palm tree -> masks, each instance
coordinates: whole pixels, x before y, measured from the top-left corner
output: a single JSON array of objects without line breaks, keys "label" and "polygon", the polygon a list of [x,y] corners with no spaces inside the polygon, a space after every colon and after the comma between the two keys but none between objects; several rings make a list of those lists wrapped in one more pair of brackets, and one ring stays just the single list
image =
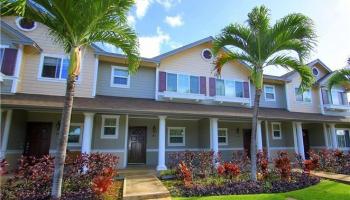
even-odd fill
[{"label": "palm tree", "polygon": [[127,13],[134,3],[134,0],[81,0],[77,1],[69,0],[5,0],[1,6],[1,15],[13,15],[22,16],[27,19],[39,22],[48,27],[50,33],[57,42],[61,44],[67,54],[70,54],[70,60],[69,73],[67,78],[66,91],[60,126],[57,153],[55,157],[55,167],[51,197],[57,200],[61,195],[62,180],[64,165],[66,154],[67,142],[74,96],[76,80],[80,73],[81,53],[81,49],[96,42],[103,42],[112,44],[120,48],[127,55],[129,66],[129,70],[131,73],[136,71],[139,65],[139,59],[138,42],[137,37],[134,31],[127,23]]},{"label": "palm tree", "polygon": [[350,58],[348,58],[348,66],[342,69],[337,71],[329,78],[328,82],[328,86],[329,90],[335,85],[345,85],[345,84],[349,85],[350,83]]},{"label": "palm tree", "polygon": [[[301,14],[290,14],[280,19],[273,25],[271,25],[270,13],[269,9],[264,6],[254,8],[248,15],[247,24],[231,24],[225,27],[219,35],[215,39],[213,43],[213,52],[217,57],[215,63],[215,71],[220,76],[224,64],[231,61],[241,61],[250,66],[251,70],[250,79],[255,87],[255,95],[252,124],[251,147],[251,179],[256,181],[256,156],[257,152],[256,141],[257,124],[258,120],[260,97],[262,92],[263,82],[263,76],[264,68],[271,66],[278,66],[298,72],[301,77],[301,81],[299,91],[301,92],[310,87],[314,81],[310,68],[303,64],[303,60],[308,57],[316,42],[316,36],[312,20]],[[224,51],[219,50],[224,49]]]}]

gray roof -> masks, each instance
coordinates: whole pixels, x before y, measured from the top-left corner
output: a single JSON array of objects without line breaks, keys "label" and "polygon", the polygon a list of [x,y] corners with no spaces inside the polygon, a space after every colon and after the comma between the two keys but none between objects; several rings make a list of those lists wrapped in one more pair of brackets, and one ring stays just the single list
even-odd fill
[{"label": "gray roof", "polygon": [[26,45],[30,45],[35,47],[39,49],[41,52],[41,49],[34,41],[17,30],[13,28],[6,23],[2,21],[1,21],[0,25],[1,31],[3,31],[8,34],[14,37],[16,39],[12,41],[14,43]]},{"label": "gray roof", "polygon": [[[308,63],[307,65],[311,67],[315,64],[317,63],[322,64],[320,65],[330,73],[333,71],[327,66],[319,59],[315,59],[317,60],[314,60]],[[281,76],[281,77],[286,78],[287,78],[294,74],[295,73],[297,72],[294,70],[292,71],[291,71]],[[325,77],[321,78],[322,79]]]}]

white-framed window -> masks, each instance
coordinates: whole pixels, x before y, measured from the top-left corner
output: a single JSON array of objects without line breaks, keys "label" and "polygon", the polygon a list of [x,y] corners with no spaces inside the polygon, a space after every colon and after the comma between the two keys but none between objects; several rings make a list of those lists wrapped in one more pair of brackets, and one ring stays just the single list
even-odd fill
[{"label": "white-framed window", "polygon": [[40,79],[53,80],[66,80],[67,76],[68,76],[68,72],[70,61],[67,56],[63,55],[55,55],[43,54],[41,58],[41,61],[39,73],[39,77]]},{"label": "white-framed window", "polygon": [[81,123],[71,123],[70,126],[68,136],[68,146],[81,146],[81,142],[83,131],[83,124]]},{"label": "white-framed window", "polygon": [[227,145],[228,143],[228,129],[226,128],[218,128],[218,141],[219,145]]},{"label": "white-framed window", "polygon": [[350,130],[348,129],[336,129],[336,133],[338,146],[340,148],[349,148],[350,146]]},{"label": "white-framed window", "polygon": [[242,81],[229,80],[221,79],[216,79],[216,96],[220,96],[235,97],[243,98],[244,86]]},{"label": "white-framed window", "polygon": [[211,50],[207,48],[205,49],[203,49],[201,54],[202,58],[206,61],[211,61],[213,58],[213,54]]},{"label": "white-framed window", "polygon": [[343,102],[343,91],[339,90],[332,89],[331,92],[332,104],[335,105],[344,105],[342,104],[346,103],[348,102]]},{"label": "white-framed window", "polygon": [[265,101],[274,101],[276,100],[276,96],[275,87],[274,85],[264,85],[264,91]]},{"label": "white-framed window", "polygon": [[168,146],[185,146],[185,127],[168,127]]},{"label": "white-framed window", "polygon": [[316,77],[318,77],[319,73],[319,71],[317,67],[313,67],[312,70],[313,75]]},{"label": "white-framed window", "polygon": [[106,139],[114,138],[114,139],[118,138],[119,128],[119,120],[120,116],[116,115],[102,115],[102,119],[101,134],[101,138]]},{"label": "white-framed window", "polygon": [[272,129],[271,128],[272,132],[272,138],[276,140],[278,139],[282,139],[282,134],[281,123],[279,122],[273,122],[271,123]]},{"label": "white-framed window", "polygon": [[200,81],[198,76],[195,76],[183,74],[167,73],[166,82],[166,91],[182,93],[189,94],[199,94],[200,92]]},{"label": "white-framed window", "polygon": [[116,66],[112,66],[111,69],[111,87],[116,87],[129,88],[130,86],[130,76],[129,71],[127,67]]},{"label": "white-framed window", "polygon": [[306,89],[303,93],[299,92],[299,88],[295,88],[295,91],[296,101],[301,102],[310,103],[312,102],[312,98],[311,89]]}]

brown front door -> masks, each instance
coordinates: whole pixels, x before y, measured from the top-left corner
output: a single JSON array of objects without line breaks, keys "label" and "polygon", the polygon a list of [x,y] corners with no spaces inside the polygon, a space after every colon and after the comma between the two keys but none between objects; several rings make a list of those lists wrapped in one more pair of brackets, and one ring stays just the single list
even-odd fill
[{"label": "brown front door", "polygon": [[145,164],[146,162],[146,143],[147,127],[131,127],[129,128],[128,149],[128,163],[131,164]]},{"label": "brown front door", "polygon": [[38,157],[49,154],[51,133],[52,131],[52,124],[50,123],[33,122],[29,122],[28,124],[27,122],[27,130],[24,151],[23,155],[28,156],[34,156]]},{"label": "brown front door", "polygon": [[251,156],[250,152],[251,148],[250,150],[251,138],[251,129],[243,129],[243,140],[244,150],[247,154],[250,159]]},{"label": "brown front door", "polygon": [[303,136],[304,150],[305,158],[308,159],[309,159],[309,149],[310,151],[309,137],[308,130],[303,129],[302,132],[303,130]]}]

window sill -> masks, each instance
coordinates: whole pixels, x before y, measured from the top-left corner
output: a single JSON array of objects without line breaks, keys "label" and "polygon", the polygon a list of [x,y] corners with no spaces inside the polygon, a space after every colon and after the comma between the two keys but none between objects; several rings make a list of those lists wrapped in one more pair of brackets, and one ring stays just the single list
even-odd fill
[{"label": "window sill", "polygon": [[123,88],[130,88],[130,85],[126,85],[116,84],[111,84],[110,87]]},{"label": "window sill", "polygon": [[[51,82],[58,83],[65,83],[68,81],[65,79],[61,79],[51,78],[39,77],[38,80],[39,81]],[[81,82],[81,81],[79,78],[76,82],[76,84],[80,84]]]},{"label": "window sill", "polygon": [[184,144],[168,144],[169,147],[183,147],[186,145]]},{"label": "window sill", "polygon": [[350,111],[350,105],[340,105],[330,104],[326,104],[325,103],[324,108],[328,110],[344,111],[347,112],[345,111]]},{"label": "window sill", "polygon": [[246,104],[250,104],[250,98],[238,97],[221,96],[215,96],[214,99],[214,101],[221,102],[239,103]]},{"label": "window sill", "polygon": [[101,139],[118,139],[118,136],[117,135],[113,136],[107,136],[103,135],[102,134]]},{"label": "window sill", "polygon": [[159,92],[158,95],[165,98],[174,99],[186,99],[199,100],[203,100],[207,98],[204,94],[185,93],[173,92],[167,91],[163,91],[165,92]]}]

